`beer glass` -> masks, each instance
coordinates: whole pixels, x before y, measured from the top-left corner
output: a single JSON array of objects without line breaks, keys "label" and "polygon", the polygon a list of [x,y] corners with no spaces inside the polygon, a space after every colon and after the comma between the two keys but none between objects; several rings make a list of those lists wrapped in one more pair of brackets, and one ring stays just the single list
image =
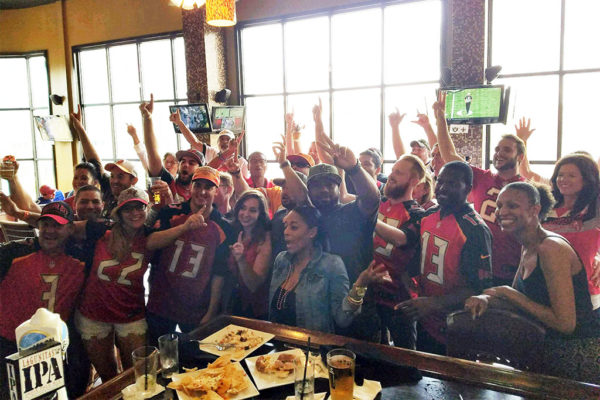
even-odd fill
[{"label": "beer glass", "polygon": [[353,400],[355,364],[355,353],[345,349],[335,349],[327,352],[327,366],[329,374],[330,394],[331,400]]}]

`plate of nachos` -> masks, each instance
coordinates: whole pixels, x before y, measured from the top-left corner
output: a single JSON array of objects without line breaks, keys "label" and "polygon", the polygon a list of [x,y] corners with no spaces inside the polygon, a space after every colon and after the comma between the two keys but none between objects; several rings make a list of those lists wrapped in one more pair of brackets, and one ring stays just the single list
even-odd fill
[{"label": "plate of nachos", "polygon": [[180,400],[240,400],[250,398],[260,394],[242,367],[239,362],[232,363],[230,356],[221,356],[206,368],[201,370],[194,368],[184,373],[172,375],[172,382],[168,384],[169,388],[175,389]]},{"label": "plate of nachos", "polygon": [[305,356],[299,348],[290,350],[263,355],[254,357],[246,358],[245,362],[256,385],[259,390],[290,384],[294,383],[294,363],[301,360],[304,364]]},{"label": "plate of nachos", "polygon": [[233,361],[241,361],[251,353],[274,337],[272,334],[251,329],[231,324],[226,327],[203,339],[202,342],[217,343],[223,345],[230,344],[234,347],[220,351],[215,346],[207,345],[200,345],[200,350],[219,356],[224,355],[230,356]]}]

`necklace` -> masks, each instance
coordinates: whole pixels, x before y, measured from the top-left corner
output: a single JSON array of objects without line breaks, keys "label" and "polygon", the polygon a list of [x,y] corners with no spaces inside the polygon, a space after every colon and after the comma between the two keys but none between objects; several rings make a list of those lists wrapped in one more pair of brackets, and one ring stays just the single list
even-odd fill
[{"label": "necklace", "polygon": [[286,283],[290,278],[293,270],[295,265],[291,264],[288,268],[288,273],[286,278],[282,284],[280,288],[280,290],[276,305],[277,310],[281,310],[284,308],[285,302],[289,293],[292,290],[288,290],[284,289],[284,287]]}]

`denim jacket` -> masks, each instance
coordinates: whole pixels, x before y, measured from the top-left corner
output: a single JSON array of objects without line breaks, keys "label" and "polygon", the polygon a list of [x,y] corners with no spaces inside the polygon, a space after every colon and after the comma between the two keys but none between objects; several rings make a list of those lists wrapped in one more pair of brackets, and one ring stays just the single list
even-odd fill
[{"label": "denim jacket", "polygon": [[[343,261],[339,256],[323,252],[319,245],[313,253],[312,259],[301,273],[298,284],[294,290],[296,301],[296,325],[300,327],[334,334],[334,322],[341,327],[348,327],[353,319],[361,311],[360,307],[355,310],[348,302],[347,297],[349,290],[349,279]],[[285,251],[278,254],[275,260],[269,294],[269,305],[272,304],[274,294],[287,278],[292,256]],[[272,310],[269,306],[269,315]]]}]

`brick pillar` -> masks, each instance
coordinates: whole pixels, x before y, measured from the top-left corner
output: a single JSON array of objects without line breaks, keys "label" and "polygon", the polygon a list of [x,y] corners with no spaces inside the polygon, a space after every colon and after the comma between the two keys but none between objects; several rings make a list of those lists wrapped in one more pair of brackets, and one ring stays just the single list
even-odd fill
[{"label": "brick pillar", "polygon": [[[450,51],[452,75],[452,85],[478,85],[484,82],[486,26],[484,22],[486,18],[485,0],[449,0],[450,27],[452,27],[450,44]],[[482,125],[470,126],[469,132],[465,134],[451,134],[459,155],[471,156],[471,165],[482,166],[482,154],[484,130]]]}]

